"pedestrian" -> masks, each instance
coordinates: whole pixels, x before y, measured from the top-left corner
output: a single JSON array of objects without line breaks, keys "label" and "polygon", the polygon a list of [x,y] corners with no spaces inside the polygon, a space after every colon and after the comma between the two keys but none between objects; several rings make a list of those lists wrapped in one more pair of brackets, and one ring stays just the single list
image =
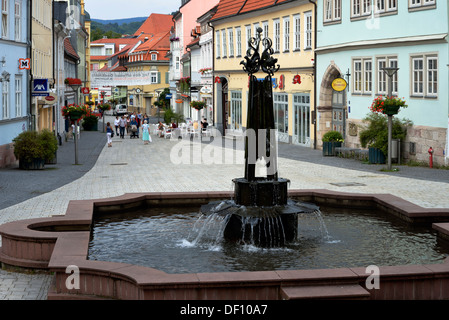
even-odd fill
[{"label": "pedestrian", "polygon": [[152,142],[151,137],[149,131],[149,126],[147,120],[144,120],[144,124],[142,126],[142,138],[144,142],[145,146],[146,145],[150,142]]},{"label": "pedestrian", "polygon": [[120,121],[119,116],[116,116],[116,119],[114,121],[115,129],[115,133],[118,137],[119,133],[119,125]]},{"label": "pedestrian", "polygon": [[107,122],[107,139],[108,147],[112,147],[112,141],[113,129],[110,123],[111,122]]},{"label": "pedestrian", "polygon": [[125,131],[126,125],[127,127],[127,122],[124,116],[123,115],[120,119],[119,125],[120,133],[120,138],[124,139]]}]

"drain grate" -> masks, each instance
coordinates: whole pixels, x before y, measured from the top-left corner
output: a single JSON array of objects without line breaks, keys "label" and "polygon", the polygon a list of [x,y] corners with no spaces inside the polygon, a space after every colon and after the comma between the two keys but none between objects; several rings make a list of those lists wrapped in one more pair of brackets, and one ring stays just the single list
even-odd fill
[{"label": "drain grate", "polygon": [[331,183],[329,184],[334,185],[340,187],[358,186],[366,186],[365,184],[354,182],[344,182],[342,183]]},{"label": "drain grate", "polygon": [[114,165],[115,166],[116,165],[118,166],[121,165],[119,166],[124,165],[128,165],[128,163],[113,163],[109,165]]}]

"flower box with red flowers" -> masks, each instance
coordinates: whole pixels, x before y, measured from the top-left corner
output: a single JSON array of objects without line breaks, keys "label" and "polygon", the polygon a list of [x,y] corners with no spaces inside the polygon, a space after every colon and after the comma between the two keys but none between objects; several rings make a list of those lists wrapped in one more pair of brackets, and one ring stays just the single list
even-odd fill
[{"label": "flower box with red flowers", "polygon": [[405,100],[401,99],[397,97],[387,97],[380,96],[374,100],[370,108],[371,112],[382,113],[388,115],[394,115],[398,113],[401,107],[406,108],[407,106]]}]

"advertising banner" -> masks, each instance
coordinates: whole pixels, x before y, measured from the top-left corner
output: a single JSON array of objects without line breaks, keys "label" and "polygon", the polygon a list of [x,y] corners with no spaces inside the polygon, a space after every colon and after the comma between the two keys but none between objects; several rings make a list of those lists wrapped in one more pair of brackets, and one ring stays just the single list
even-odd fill
[{"label": "advertising banner", "polygon": [[91,87],[95,88],[99,87],[108,86],[128,86],[147,85],[151,84],[151,72],[147,71],[135,72],[97,72],[91,72]]}]

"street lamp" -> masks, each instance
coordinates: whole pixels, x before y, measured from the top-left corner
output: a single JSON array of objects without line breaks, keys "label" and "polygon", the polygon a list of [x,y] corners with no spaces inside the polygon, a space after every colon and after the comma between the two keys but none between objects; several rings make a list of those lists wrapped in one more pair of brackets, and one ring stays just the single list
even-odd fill
[{"label": "street lamp", "polygon": [[[391,162],[392,144],[392,119],[393,115],[389,114],[388,115],[388,162],[387,166],[388,166],[387,170],[391,170],[392,166]],[[388,96],[392,98],[393,82],[393,77],[397,72],[400,69],[396,67],[385,67],[380,70],[382,70],[386,73],[389,78],[388,87]]]},{"label": "street lamp", "polygon": [[[78,165],[78,131],[79,133],[78,124],[78,119],[75,119],[74,123],[75,129],[74,135],[75,155],[75,165]],[[75,105],[78,105],[78,95],[79,89],[81,86],[81,84],[69,84],[69,85],[75,93]]]}]

